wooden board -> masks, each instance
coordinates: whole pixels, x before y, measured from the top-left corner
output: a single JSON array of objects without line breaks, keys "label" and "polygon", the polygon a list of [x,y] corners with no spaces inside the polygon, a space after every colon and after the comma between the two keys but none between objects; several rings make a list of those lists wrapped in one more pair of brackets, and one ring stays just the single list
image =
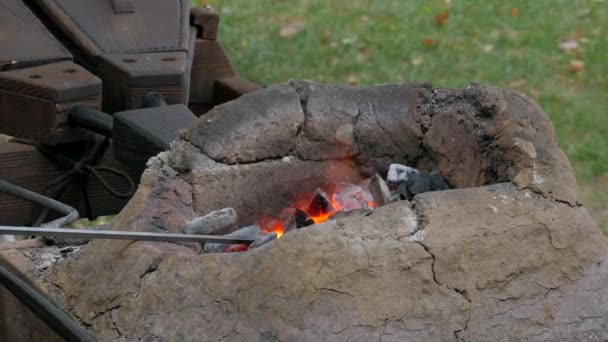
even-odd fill
[{"label": "wooden board", "polygon": [[135,54],[155,52],[178,51],[186,51],[188,47],[188,35],[190,0],[131,0],[133,10],[123,13],[115,13],[112,0],[35,0],[36,4],[41,7],[53,22],[64,31],[73,42],[82,50],[93,56],[98,56],[110,54]]},{"label": "wooden board", "polygon": [[187,128],[197,117],[184,105],[177,104],[166,106],[137,109],[114,114],[114,136],[115,146],[114,155],[116,159],[134,169],[143,169],[148,159],[164,150],[168,150],[171,142],[177,138],[180,130]]},{"label": "wooden board", "polygon": [[101,105],[101,80],[84,69],[70,61],[62,62],[22,69],[0,72],[0,132],[14,136],[31,139],[52,145],[80,140],[89,135],[84,130],[70,127],[68,120],[68,112],[74,105],[84,105],[99,109]]},{"label": "wooden board", "polygon": [[61,30],[77,49],[87,64],[91,66],[103,81],[104,89],[103,110],[110,113],[142,107],[142,96],[152,91],[161,92],[168,103],[187,103],[189,95],[190,77],[192,57],[189,53],[194,45],[189,22],[190,0],[42,0],[34,1],[53,25]]},{"label": "wooden board", "polygon": [[9,69],[27,67],[46,63],[72,59],[72,55],[50,34],[44,26],[24,4],[19,0],[0,0],[0,71]]},{"label": "wooden board", "polygon": [[[0,144],[0,178],[32,191],[42,193],[51,181],[61,175],[66,171],[56,166],[32,146],[10,142]],[[9,196],[4,194],[0,194],[0,208],[2,208],[2,215],[0,215],[0,225],[31,225],[33,207],[30,202]],[[89,195],[96,215],[100,216],[117,214],[128,200],[116,198],[106,191],[98,180],[94,178],[89,181]],[[85,205],[80,187],[75,185],[70,185],[64,194],[60,197],[60,201],[79,209],[81,217],[85,217],[86,213]],[[112,152],[109,148],[100,164],[104,166],[115,167],[129,173],[133,180],[137,183],[141,174],[124,166],[112,158]],[[112,174],[103,173],[109,183],[119,191],[124,192],[128,189],[127,183],[122,179]]]}]

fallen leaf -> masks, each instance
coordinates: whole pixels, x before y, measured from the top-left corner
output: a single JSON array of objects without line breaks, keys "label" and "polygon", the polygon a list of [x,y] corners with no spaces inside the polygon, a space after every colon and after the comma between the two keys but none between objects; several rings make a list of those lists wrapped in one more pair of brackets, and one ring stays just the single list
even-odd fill
[{"label": "fallen leaf", "polygon": [[350,85],[357,85],[359,84],[359,80],[357,76],[353,74],[350,74],[347,78],[346,82]]},{"label": "fallen leaf", "polygon": [[364,48],[360,49],[357,55],[357,57],[358,61],[362,62],[366,62],[370,60],[373,53],[372,54],[372,50]]},{"label": "fallen leaf", "polygon": [[558,46],[561,50],[568,51],[574,51],[578,49],[578,42],[575,40],[564,40],[559,43]]},{"label": "fallen leaf", "polygon": [[437,40],[435,38],[431,37],[427,37],[423,39],[423,44],[428,47],[432,47],[436,45],[437,44]]},{"label": "fallen leaf", "polygon": [[281,28],[279,33],[281,37],[286,38],[290,38],[294,36],[303,29],[304,29],[305,25],[305,21],[301,19],[292,19],[284,25]]},{"label": "fallen leaf", "polygon": [[511,14],[513,18],[518,18],[520,16],[521,12],[519,8],[517,7],[513,7],[511,10]]},{"label": "fallen leaf", "polygon": [[323,32],[322,39],[325,43],[329,42],[333,36],[333,35],[332,31],[327,29]]},{"label": "fallen leaf", "polygon": [[569,65],[570,71],[577,73],[583,71],[584,69],[584,61],[580,60],[571,60]]},{"label": "fallen leaf", "polygon": [[448,13],[444,12],[436,14],[435,19],[436,24],[439,26],[443,26],[447,23],[449,15]]},{"label": "fallen leaf", "polygon": [[486,44],[482,46],[482,51],[486,53],[490,53],[494,51],[494,45],[490,44]]},{"label": "fallen leaf", "polygon": [[579,27],[576,31],[575,36],[576,34],[576,39],[579,40],[583,39],[584,37],[584,31],[580,28]]},{"label": "fallen leaf", "polygon": [[422,57],[416,57],[411,59],[411,62],[413,66],[420,66],[424,61]]},{"label": "fallen leaf", "polygon": [[348,36],[350,37],[343,37],[341,41],[343,45],[352,45],[357,41],[357,37],[353,36]]},{"label": "fallen leaf", "polygon": [[525,79],[517,79],[519,80],[515,80],[509,83],[508,86],[510,88],[521,88],[527,84],[527,80]]}]

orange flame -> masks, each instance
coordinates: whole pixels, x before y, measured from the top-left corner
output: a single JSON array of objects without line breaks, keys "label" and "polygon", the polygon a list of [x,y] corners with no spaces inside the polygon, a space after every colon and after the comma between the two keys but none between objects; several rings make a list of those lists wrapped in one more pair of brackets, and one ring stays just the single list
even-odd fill
[{"label": "orange flame", "polygon": [[265,217],[260,220],[259,224],[263,231],[264,230],[268,235],[268,233],[275,232],[277,233],[277,238],[281,238],[283,236],[284,232],[284,228],[283,224],[279,219],[272,217]]}]

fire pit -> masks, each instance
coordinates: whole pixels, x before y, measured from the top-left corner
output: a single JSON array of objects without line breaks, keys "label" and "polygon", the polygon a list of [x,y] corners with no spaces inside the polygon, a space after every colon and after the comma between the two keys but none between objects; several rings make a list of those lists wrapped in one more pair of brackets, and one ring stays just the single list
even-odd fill
[{"label": "fire pit", "polygon": [[[559,148],[549,118],[523,94],[473,85],[465,89],[433,89],[429,83],[393,84],[357,88],[293,81],[260,90],[218,107],[198,119],[167,151],[150,160],[136,194],[111,226],[115,229],[182,231],[202,229],[201,218],[208,214],[206,232],[222,235],[253,227],[271,237],[255,248],[223,247],[162,243],[96,241],[65,254],[57,246],[1,253],[3,258],[14,264],[101,340],[150,341],[173,340],[212,341],[348,341],[568,339],[608,339],[608,274],[606,241],[578,201],[575,178],[566,157]],[[3,322],[14,322],[19,315],[4,315]],[[20,338],[20,332],[12,330],[3,337]],[[41,264],[36,261],[44,254],[51,261]],[[39,323],[25,312],[25,322]],[[39,335],[39,340],[52,340],[52,335]]]}]

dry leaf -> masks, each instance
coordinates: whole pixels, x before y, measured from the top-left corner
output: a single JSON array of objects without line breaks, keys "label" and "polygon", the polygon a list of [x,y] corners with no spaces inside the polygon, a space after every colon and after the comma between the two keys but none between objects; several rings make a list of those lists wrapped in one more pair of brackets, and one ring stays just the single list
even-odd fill
[{"label": "dry leaf", "polygon": [[559,43],[558,46],[561,50],[568,51],[574,51],[578,49],[578,42],[575,40],[564,40]]},{"label": "dry leaf", "polygon": [[490,44],[486,44],[482,46],[482,51],[486,53],[490,53],[494,51],[494,45]]},{"label": "dry leaf", "polygon": [[576,31],[575,36],[576,34],[576,39],[578,40],[582,40],[584,37],[584,31],[582,29],[578,28]]},{"label": "dry leaf", "polygon": [[527,84],[527,80],[525,79],[517,79],[519,80],[515,80],[509,83],[508,86],[510,88],[521,88]]},{"label": "dry leaf", "polygon": [[448,13],[442,12],[443,13],[438,13],[435,17],[435,21],[438,26],[443,26],[447,23],[449,15]]},{"label": "dry leaf", "polygon": [[350,85],[357,85],[359,84],[359,80],[357,76],[353,74],[350,74],[347,78],[346,82]]},{"label": "dry leaf", "polygon": [[511,10],[511,14],[513,18],[518,18],[520,16],[521,12],[519,8],[517,7],[513,7]]},{"label": "dry leaf", "polygon": [[304,29],[305,25],[305,24],[304,20],[300,19],[296,19],[294,20],[290,20],[289,22],[282,26],[279,33],[281,37],[286,38],[290,38],[294,36],[303,29]]},{"label": "dry leaf", "polygon": [[422,57],[414,57],[416,58],[412,58],[411,62],[413,66],[420,66],[424,61]]},{"label": "dry leaf", "polygon": [[322,37],[322,41],[325,43],[330,42],[333,35],[332,31],[327,29],[327,30],[324,31]]},{"label": "dry leaf", "polygon": [[372,55],[372,51],[369,49],[364,48],[360,49],[357,55],[357,58],[359,62],[365,62],[369,61]]},{"label": "dry leaf", "polygon": [[428,47],[432,47],[436,45],[437,44],[437,40],[435,38],[431,37],[427,37],[423,39],[423,44]]},{"label": "dry leaf", "polygon": [[584,69],[584,61],[580,60],[571,60],[569,68],[570,68],[570,71],[577,73],[583,71]]}]

